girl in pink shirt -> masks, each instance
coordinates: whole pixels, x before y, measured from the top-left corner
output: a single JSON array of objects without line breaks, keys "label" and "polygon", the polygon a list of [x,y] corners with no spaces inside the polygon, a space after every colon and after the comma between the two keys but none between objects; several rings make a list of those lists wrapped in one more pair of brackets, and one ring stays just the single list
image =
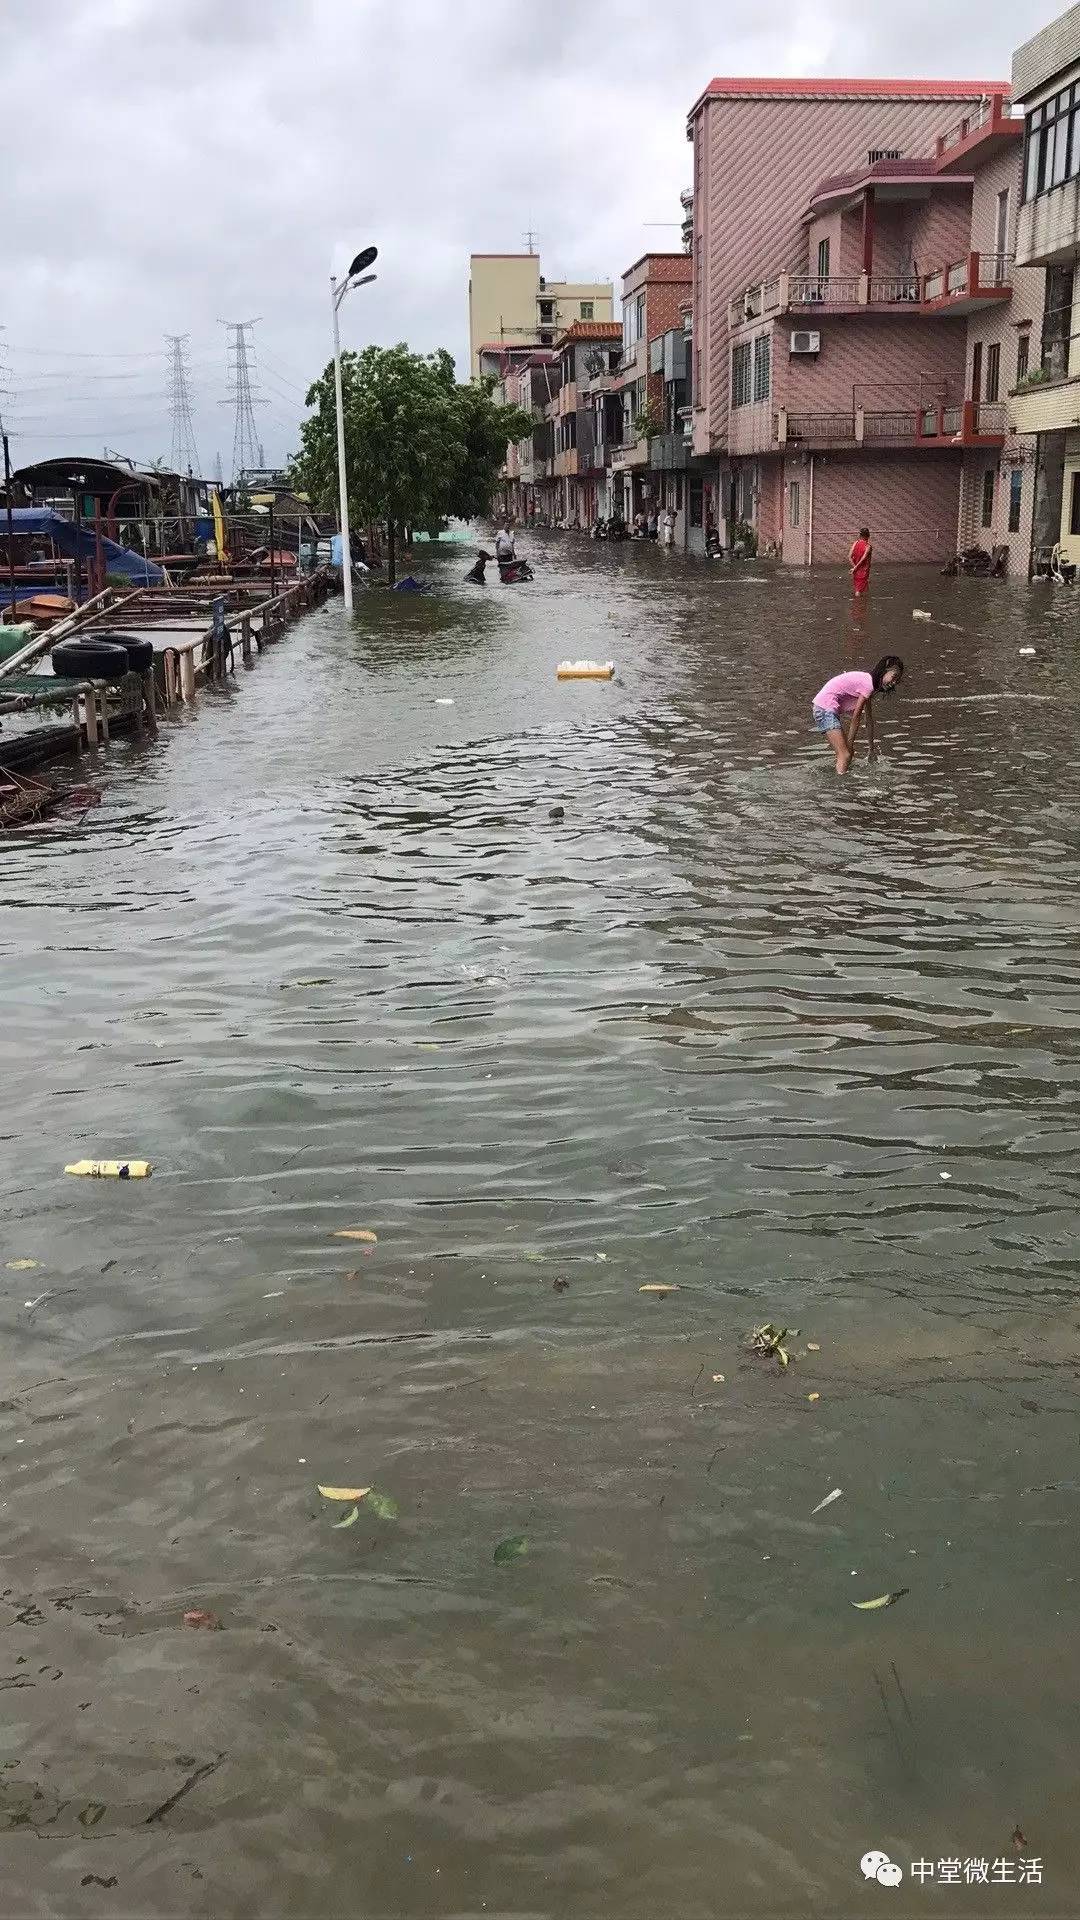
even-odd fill
[{"label": "girl in pink shirt", "polygon": [[844,775],[852,761],[857,734],[864,714],[867,722],[868,751],[873,752],[875,744],[872,704],[873,696],[879,692],[892,693],[905,672],[900,656],[885,655],[871,671],[852,670],[833,675],[813,699],[813,722],[817,731],[824,733],[836,756],[836,772]]}]

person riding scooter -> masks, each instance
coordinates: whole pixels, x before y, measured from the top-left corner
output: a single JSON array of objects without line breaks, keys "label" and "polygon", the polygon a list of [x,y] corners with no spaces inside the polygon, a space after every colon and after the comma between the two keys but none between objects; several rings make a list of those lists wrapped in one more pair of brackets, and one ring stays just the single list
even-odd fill
[{"label": "person riding scooter", "polygon": [[481,548],[473,566],[464,577],[467,583],[486,584],[485,572],[487,564],[491,562],[493,556]]}]

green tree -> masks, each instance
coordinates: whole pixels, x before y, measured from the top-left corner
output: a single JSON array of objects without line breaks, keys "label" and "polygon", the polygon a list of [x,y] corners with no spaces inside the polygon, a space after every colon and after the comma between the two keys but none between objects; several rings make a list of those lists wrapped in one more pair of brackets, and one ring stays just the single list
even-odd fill
[{"label": "green tree", "polygon": [[[438,525],[449,515],[467,516],[488,507],[508,440],[531,428],[531,420],[519,409],[499,406],[493,399],[491,382],[457,385],[452,357],[444,351],[421,357],[402,344],[388,349],[374,347],[341,356],[348,496],[351,522],[358,526],[386,522],[389,581],[395,582],[398,531],[404,527]],[[318,511],[332,512],[338,499],[336,420],[332,363],[311,387],[305,400],[310,411],[301,428],[301,448],[292,468],[293,482],[307,492]]]}]

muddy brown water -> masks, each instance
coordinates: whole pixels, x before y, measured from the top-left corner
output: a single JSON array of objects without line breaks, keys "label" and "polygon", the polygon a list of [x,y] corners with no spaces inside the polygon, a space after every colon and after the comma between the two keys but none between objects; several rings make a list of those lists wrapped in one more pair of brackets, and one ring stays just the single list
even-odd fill
[{"label": "muddy brown water", "polygon": [[[3,1912],[10,1915],[677,1917],[822,1913],[1075,1914],[1080,1908],[1076,1796],[1077,1430],[1078,610],[1076,595],[883,571],[855,612],[843,581],[534,537],[532,587],[466,589],[462,552],[415,563],[439,591],[316,612],[230,691],[98,764],[104,803],[85,819],[5,838],[0,853],[3,1094],[0,1437]],[[828,672],[901,651],[908,678],[880,715],[881,759],[840,783],[809,727],[809,700]],[[1009,1860],[1010,1884],[912,1885],[914,1860]],[[64,1178],[67,1160],[147,1155],[153,1180],[122,1185]],[[557,685],[555,662],[585,654],[617,660],[615,685]],[[797,1328],[786,1374],[743,1344],[766,1319]],[[397,1517],[334,1504],[316,1483],[377,1487]],[[859,1857],[876,1847],[904,1868],[900,1889],[863,1882]],[[874,1614],[851,1603],[903,1588],[903,1600]],[[528,1551],[496,1564],[498,1543],[522,1536]]]}]

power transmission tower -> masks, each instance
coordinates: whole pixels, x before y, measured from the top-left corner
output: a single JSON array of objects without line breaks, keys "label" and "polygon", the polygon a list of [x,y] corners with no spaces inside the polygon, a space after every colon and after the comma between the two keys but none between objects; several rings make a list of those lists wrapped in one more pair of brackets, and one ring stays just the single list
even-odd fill
[{"label": "power transmission tower", "polygon": [[223,484],[223,477],[222,460],[220,452],[215,453],[214,468],[214,477],[216,485],[220,489]]},{"label": "power transmission tower", "polygon": [[232,471],[232,481],[234,486],[244,473],[265,466],[263,450],[257,436],[254,407],[267,404],[260,396],[252,377],[256,372],[253,341],[248,337],[259,316],[239,323],[220,321],[233,336],[228,348],[232,383],[227,399],[219,404],[234,406],[235,420]]},{"label": "power transmission tower", "polygon": [[200,464],[195,439],[188,382],[187,335],[166,334],[165,338],[169,346],[169,410],[172,420],[172,463],[175,471],[200,476]]}]

